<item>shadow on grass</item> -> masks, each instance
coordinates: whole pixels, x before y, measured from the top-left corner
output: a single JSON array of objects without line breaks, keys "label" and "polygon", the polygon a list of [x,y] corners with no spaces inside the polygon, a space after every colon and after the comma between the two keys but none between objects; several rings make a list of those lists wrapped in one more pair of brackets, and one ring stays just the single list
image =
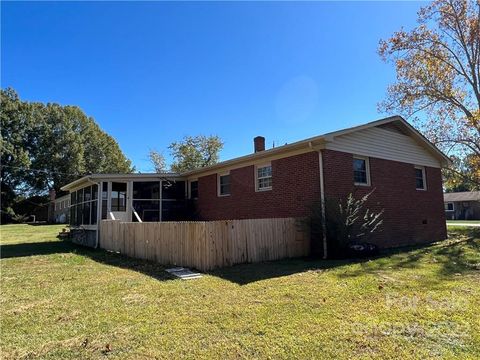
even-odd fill
[{"label": "shadow on grass", "polygon": [[102,264],[117,267],[128,270],[139,272],[160,281],[174,280],[178,279],[165,271],[165,266],[156,262],[132,258],[116,253],[106,251],[102,249],[93,249],[77,246],[80,250],[76,253],[87,256],[91,259]]},{"label": "shadow on grass", "polygon": [[71,253],[87,257],[99,263],[120,268],[139,272],[161,281],[176,279],[173,276],[165,272],[165,268],[163,265],[153,262],[131,258],[115,253],[105,251],[101,249],[94,249],[74,244],[69,241],[52,241],[48,242],[27,243],[13,244],[9,244],[0,246],[1,259],[12,258],[17,258],[40,255],[45,255],[67,253]]},{"label": "shadow on grass", "polygon": [[456,275],[461,275],[470,271],[478,271],[478,264],[480,261],[480,230],[474,229],[461,229],[463,230],[449,233],[449,239],[438,243],[408,247],[397,248],[386,251],[374,261],[363,264],[358,268],[338,275],[341,277],[353,277],[362,275],[368,273],[373,273],[384,270],[415,269],[430,263],[438,265],[438,281],[440,281],[445,277],[450,277]]},{"label": "shadow on grass", "polygon": [[[307,258],[283,260],[252,264],[242,264],[210,271],[209,274],[242,285],[262,280],[286,276],[310,270],[318,271],[335,269],[342,266],[356,264],[361,265],[337,274],[338,278],[355,277],[384,270],[413,269],[422,266],[427,262],[434,262],[440,266],[438,273],[440,282],[442,276],[446,277],[460,274],[470,271],[478,271],[480,248],[480,229],[458,231],[450,234],[457,240],[439,243],[392,249],[385,251],[377,257],[369,259],[324,260]],[[18,244],[1,245],[1,258],[7,258],[64,253],[73,253],[88,257],[97,262],[107,265],[139,272],[161,281],[176,279],[169,274],[165,272],[165,266],[151,261],[136,259],[98,249],[97,250],[76,245],[68,241],[45,242]]]},{"label": "shadow on grass", "polygon": [[6,258],[23,257],[37,255],[44,255],[62,253],[67,253],[72,251],[76,247],[69,242],[63,241],[50,241],[48,242],[24,243],[10,244],[2,245],[0,248],[1,254],[1,258]]},{"label": "shadow on grass", "polygon": [[347,269],[337,274],[338,278],[348,278],[362,276],[366,274],[372,274],[386,270],[415,269],[429,262],[439,265],[438,276],[434,282],[441,282],[443,278],[478,270],[480,247],[480,230],[464,230],[451,234],[455,241],[448,240],[444,242],[411,246],[385,250],[379,255],[373,258],[336,260],[304,259],[283,260],[253,264],[244,264],[231,267],[218,269],[210,272],[210,274],[241,285],[272,278],[286,276],[310,270],[315,271],[331,270],[348,265],[358,264],[359,266]]},{"label": "shadow on grass", "polygon": [[322,260],[307,258],[296,258],[298,259],[279,260],[259,263],[245,264],[241,264],[209,271],[209,274],[238,284],[243,285],[263,280],[287,276],[311,270],[315,271],[333,269],[345,265],[351,264],[352,260]]}]

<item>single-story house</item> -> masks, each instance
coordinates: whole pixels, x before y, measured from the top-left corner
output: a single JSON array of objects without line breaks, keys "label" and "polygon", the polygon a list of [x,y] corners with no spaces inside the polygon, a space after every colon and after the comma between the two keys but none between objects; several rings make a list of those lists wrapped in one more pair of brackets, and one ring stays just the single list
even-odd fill
[{"label": "single-story house", "polygon": [[445,215],[448,220],[480,220],[480,191],[471,191],[467,192],[461,192],[445,193],[444,197]]},{"label": "single-story house", "polygon": [[265,149],[265,139],[258,135],[254,140],[254,153],[179,174],[97,174],[85,176],[63,187],[71,196],[70,216],[72,227],[82,227],[87,234],[84,243],[98,246],[98,227],[102,219],[117,219],[127,221],[163,221],[193,219],[208,220],[295,217],[307,217],[312,204],[322,199],[346,199],[349,193],[361,196],[374,190],[369,199],[369,207],[373,210],[384,210],[381,236],[373,240],[383,247],[389,247],[442,240],[446,237],[445,213],[443,209],[443,198],[441,168],[449,164],[448,158],[400,116],[393,116],[358,126],[321,135],[270,149]]}]

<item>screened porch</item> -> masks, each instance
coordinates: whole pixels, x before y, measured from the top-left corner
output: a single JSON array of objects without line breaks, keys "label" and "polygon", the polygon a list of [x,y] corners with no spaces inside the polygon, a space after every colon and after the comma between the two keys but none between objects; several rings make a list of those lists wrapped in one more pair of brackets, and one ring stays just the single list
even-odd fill
[{"label": "screened porch", "polygon": [[88,229],[95,230],[99,222],[104,219],[119,220],[130,222],[150,222],[184,220],[189,217],[186,195],[186,181],[174,179],[150,180],[145,179],[137,180],[116,180],[105,179],[97,182],[89,181],[75,189],[70,191],[71,200],[70,211],[70,225],[74,227],[81,227]]}]

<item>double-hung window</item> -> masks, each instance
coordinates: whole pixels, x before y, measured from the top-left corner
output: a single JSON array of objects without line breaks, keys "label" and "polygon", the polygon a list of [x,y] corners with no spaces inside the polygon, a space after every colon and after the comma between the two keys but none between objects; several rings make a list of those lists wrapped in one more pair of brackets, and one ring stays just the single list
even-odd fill
[{"label": "double-hung window", "polygon": [[369,161],[368,157],[354,156],[353,161],[354,185],[370,186],[370,176]]},{"label": "double-hung window", "polygon": [[426,177],[425,168],[422,166],[415,166],[415,178],[416,190],[426,190]]},{"label": "double-hung window", "polygon": [[219,175],[218,180],[218,195],[221,196],[226,196],[230,195],[230,174],[226,173],[228,174],[223,174]]},{"label": "double-hung window", "polygon": [[269,163],[269,165],[257,166],[256,171],[256,190],[259,191],[271,190],[272,188],[272,167]]}]

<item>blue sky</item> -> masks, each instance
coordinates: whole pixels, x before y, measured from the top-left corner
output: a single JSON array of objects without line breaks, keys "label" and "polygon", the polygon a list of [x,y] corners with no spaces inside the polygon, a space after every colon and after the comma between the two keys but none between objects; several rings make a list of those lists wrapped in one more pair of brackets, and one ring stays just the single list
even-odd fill
[{"label": "blue sky", "polygon": [[168,144],[186,135],[217,134],[226,142],[221,155],[222,160],[253,152],[253,136],[265,135],[267,147],[280,145],[348,126],[377,119],[384,115],[377,112],[377,104],[385,95],[387,85],[395,80],[393,65],[383,63],[376,52],[379,40],[388,37],[403,26],[408,29],[415,25],[416,13],[422,3],[408,2],[366,2],[268,3],[238,2],[234,3],[94,2],[77,3],[69,2],[34,3],[20,2],[1,2],[1,87],[14,87],[24,100],[77,105],[96,120],[104,130],[116,138],[122,149],[140,172],[153,171],[147,156],[149,149],[161,150],[168,158]]}]

